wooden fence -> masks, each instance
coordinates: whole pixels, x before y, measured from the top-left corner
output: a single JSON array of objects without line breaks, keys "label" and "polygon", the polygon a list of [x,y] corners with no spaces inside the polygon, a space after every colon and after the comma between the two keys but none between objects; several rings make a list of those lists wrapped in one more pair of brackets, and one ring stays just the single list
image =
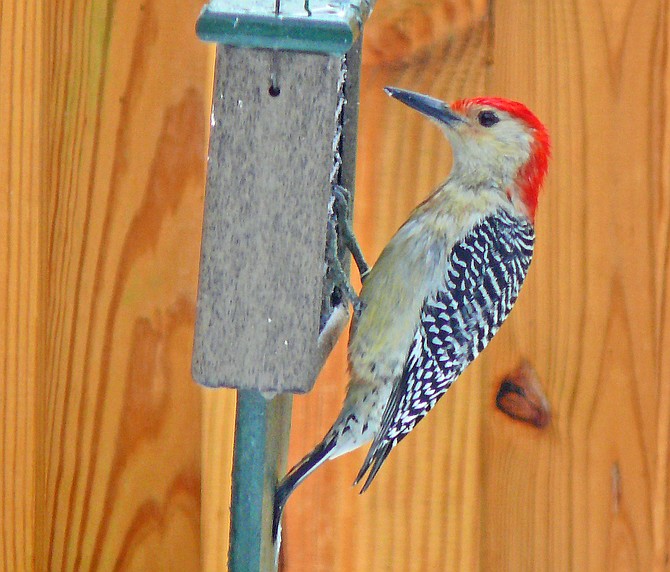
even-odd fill
[{"label": "wooden fence", "polygon": [[[536,257],[515,311],[494,341],[425,421],[394,451],[371,490],[361,497],[350,487],[365,451],[325,465],[296,492],[287,506],[282,563],[284,571],[538,571],[669,570],[670,304],[670,8],[665,1],[528,0],[462,1],[379,0],[366,30],[362,79],[355,225],[368,258],[373,260],[408,213],[449,171],[450,151],[436,127],[384,95],[383,85],[396,85],[447,99],[486,93],[524,100],[546,121],[554,139],[554,157],[538,213]],[[226,561],[234,392],[202,390],[190,380],[190,367],[214,50],[195,39],[194,25],[203,0],[4,2],[0,6],[0,268],[1,391],[0,570],[225,570]],[[296,398],[289,462],[294,462],[322,437],[339,408],[346,384],[345,347],[340,343],[311,395]],[[544,430],[512,420],[494,407],[499,382],[524,360],[533,364],[551,407],[552,420]]]}]

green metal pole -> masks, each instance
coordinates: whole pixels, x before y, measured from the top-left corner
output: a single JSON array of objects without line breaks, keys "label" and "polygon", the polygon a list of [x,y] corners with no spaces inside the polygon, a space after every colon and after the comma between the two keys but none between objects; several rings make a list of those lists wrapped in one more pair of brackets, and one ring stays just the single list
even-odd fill
[{"label": "green metal pole", "polygon": [[292,398],[288,393],[267,401],[257,390],[238,390],[232,482],[230,548],[229,553],[229,571],[234,572],[253,572],[273,570],[275,557],[271,534],[271,528],[274,492],[279,469],[283,471],[286,463],[286,446],[290,429]]},{"label": "green metal pole", "polygon": [[[198,382],[209,387],[233,387],[238,389],[232,483],[229,571],[234,572],[270,572],[276,569],[276,555],[271,536],[275,486],[285,468],[293,397],[285,393],[268,400],[259,390],[308,392],[323,358],[317,343],[319,277],[325,241],[325,219],[332,159],[328,126],[336,111],[337,57],[349,50],[345,108],[341,144],[342,166],[338,181],[353,192],[360,49],[360,34],[375,0],[355,0],[333,3],[328,0],[212,0],[199,18],[197,26],[199,37],[222,44],[218,51],[201,272],[193,372]],[[276,241],[270,255],[260,240],[270,222],[278,235],[283,227],[276,222],[288,224],[294,232],[289,252]],[[277,206],[298,204],[289,222]],[[268,90],[268,80],[278,71],[281,91]],[[253,266],[239,262],[251,257]],[[315,226],[323,221],[323,235]],[[314,305],[314,315],[304,314]],[[238,224],[242,213],[245,225]],[[278,298],[280,311],[273,305]]]},{"label": "green metal pole", "polygon": [[[229,568],[231,572],[275,571],[275,548],[271,538],[273,502],[277,478],[282,476],[285,467],[290,428],[292,398],[291,394],[283,394],[268,401],[257,390],[238,390],[232,482],[231,530],[230,535]],[[357,136],[359,90],[359,73],[362,41],[360,37],[349,51],[347,57],[348,76],[345,95],[347,99],[343,118],[341,147],[342,163],[338,180],[353,193],[355,186],[355,159]],[[343,254],[343,262],[348,266],[349,256]]]}]

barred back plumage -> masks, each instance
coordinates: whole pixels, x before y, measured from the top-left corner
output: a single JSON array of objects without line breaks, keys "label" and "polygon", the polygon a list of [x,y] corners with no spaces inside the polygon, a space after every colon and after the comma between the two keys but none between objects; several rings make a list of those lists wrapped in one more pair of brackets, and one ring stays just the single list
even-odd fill
[{"label": "barred back plumage", "polygon": [[452,250],[445,276],[444,287],[424,300],[420,321],[407,357],[402,377],[395,386],[383,415],[381,425],[355,482],[359,481],[370,471],[362,490],[367,489],[390,451],[428,412],[462,372],[486,346],[498,330],[513,307],[531,261],[535,236],[533,226],[526,220],[518,219],[501,209],[484,219]]},{"label": "barred back plumage", "polygon": [[394,446],[414,428],[456,379],[490,341],[512,309],[530,265],[534,242],[534,221],[538,196],[546,173],[551,144],[547,130],[524,104],[497,97],[470,98],[458,101],[453,106],[429,96],[397,88],[385,88],[388,94],[436,122],[449,140],[453,150],[450,176],[413,212],[388,243],[370,271],[360,269],[363,285],[356,302],[348,346],[349,382],[342,410],[322,441],[290,471],[277,487],[274,520],[276,534],[287,498],[305,477],[325,462],[373,441],[355,483],[366,477],[361,492],[367,489]]}]

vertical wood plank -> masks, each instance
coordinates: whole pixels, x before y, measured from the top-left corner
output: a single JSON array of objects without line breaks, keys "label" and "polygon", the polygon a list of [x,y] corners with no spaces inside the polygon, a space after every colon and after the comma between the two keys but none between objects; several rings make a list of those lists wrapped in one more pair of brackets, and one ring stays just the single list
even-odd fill
[{"label": "vertical wood plank", "polygon": [[[471,371],[440,407],[443,414],[426,420],[395,450],[370,490],[360,497],[350,485],[364,458],[364,449],[328,463],[303,483],[287,504],[284,534],[284,571],[318,570],[437,570],[476,569],[479,539],[475,480],[477,465],[482,385],[470,382]],[[388,98],[383,91],[385,84],[406,87],[448,99],[483,91],[488,47],[488,28],[483,20],[487,4],[479,2],[450,14],[445,3],[380,2],[366,28],[363,48],[355,226],[366,255],[372,262],[411,210],[447,175],[450,165],[450,148],[439,131],[429,122]],[[322,437],[338,413],[346,389],[346,340],[341,340],[311,394],[295,398],[289,465],[295,463]],[[469,32],[454,37],[450,34],[469,18],[476,23]],[[430,52],[424,51],[429,37]]]},{"label": "vertical wood plank", "polygon": [[232,467],[235,415],[236,391],[224,389],[203,391],[202,494],[201,510],[202,534],[202,564],[204,572],[224,572],[228,570],[228,551],[230,531],[230,514],[232,479]]},{"label": "vertical wood plank", "polygon": [[[486,4],[422,3],[425,13],[393,22],[391,7],[403,14],[411,3],[380,0],[369,26],[363,82],[356,226],[371,261],[413,207],[448,170],[449,150],[436,129],[384,98],[381,86],[394,84],[448,98],[488,91],[525,100],[548,122],[556,142],[549,184],[539,209],[537,258],[512,320],[444,401],[392,455],[372,490],[359,498],[348,487],[364,452],[328,464],[302,486],[287,506],[285,570],[541,570],[667,570],[670,413],[668,319],[670,315],[670,169],[667,5],[659,1],[598,3],[594,0],[519,3],[496,0],[494,45],[487,46],[488,30],[462,35],[465,15],[482,18]],[[0,164],[0,338],[4,342],[0,445],[3,463],[0,567],[10,569],[95,568],[192,570],[202,566],[223,571],[226,557],[207,548],[215,536],[228,537],[226,507],[234,400],[229,392],[207,395],[204,418],[189,373],[209,90],[213,62],[191,31],[201,3],[172,1],[139,3],[0,3],[0,147],[6,160]],[[539,373],[553,407],[553,422],[544,433],[513,422],[493,409],[496,381],[528,356]],[[312,395],[295,400],[293,462],[321,437],[338,410],[344,391],[344,347],[341,343]],[[200,426],[205,428],[202,525],[200,521]]]},{"label": "vertical wood plank", "polygon": [[193,27],[202,2],[169,0],[162,2],[51,2],[45,5],[45,42],[42,108],[46,137],[41,168],[46,219],[41,245],[46,271],[42,277],[45,307],[39,321],[44,333],[43,365],[46,382],[40,389],[41,441],[39,448],[43,487],[35,493],[42,507],[38,533],[40,569],[135,569],[192,570],[200,568],[201,413],[200,392],[190,379],[190,367],[212,64],[209,48],[196,39]]},{"label": "vertical wood plank", "polygon": [[664,121],[652,121],[650,128],[650,148],[658,153],[651,164],[650,173],[657,196],[652,203],[653,211],[656,215],[653,242],[655,248],[654,257],[654,350],[657,360],[659,392],[657,400],[658,416],[655,458],[655,466],[652,475],[652,514],[653,572],[667,570],[670,563],[670,418],[670,339],[670,72],[667,65],[670,60],[670,14],[666,4],[658,19],[659,31],[652,60],[654,70],[652,87],[654,99],[650,106],[651,117],[663,117]]},{"label": "vertical wood plank", "polygon": [[39,463],[36,445],[38,429],[36,410],[38,386],[41,379],[38,317],[41,306],[39,284],[41,272],[40,239],[43,226],[43,212],[40,202],[40,176],[39,161],[43,131],[40,110],[42,60],[42,7],[37,3],[7,1],[0,5],[0,144],[0,312],[0,461],[1,473],[0,482],[0,570],[31,570],[35,557],[35,516],[40,500],[35,493]]},{"label": "vertical wood plank", "polygon": [[667,153],[667,4],[662,2],[521,2],[496,1],[492,90],[528,102],[547,120],[554,137],[554,158],[549,187],[539,210],[537,256],[528,286],[511,325],[497,347],[503,352],[523,351],[538,368],[554,410],[554,425],[544,437],[532,437],[527,429],[490,415],[485,420],[485,453],[488,459],[485,480],[483,526],[489,531],[484,546],[487,559],[503,561],[502,570],[575,570],[664,569],[667,565],[667,443],[668,437],[667,338],[668,193],[667,177],[660,168]]},{"label": "vertical wood plank", "polygon": [[[548,125],[554,140],[554,159],[538,213],[536,258],[516,309],[495,340],[434,411],[392,454],[372,489],[359,499],[347,486],[361,463],[364,451],[330,463],[305,482],[287,505],[285,571],[324,569],[369,570],[668,570],[670,413],[668,321],[670,314],[670,192],[668,128],[668,3],[582,0],[560,2],[499,0],[491,4],[494,27],[483,30],[478,49],[471,52],[464,29],[455,24],[452,44],[439,41],[439,31],[447,27],[438,17],[456,4],[380,1],[367,28],[362,87],[356,227],[371,261],[412,208],[449,169],[449,150],[438,131],[418,116],[391,106],[379,89],[389,83],[449,98],[489,93],[526,101]],[[294,435],[289,462],[295,461],[322,436],[339,409],[345,383],[343,342],[311,395],[294,401]],[[493,407],[499,381],[527,357],[537,370],[552,407],[552,423],[541,431],[508,418]],[[386,7],[407,16],[394,25]]]}]

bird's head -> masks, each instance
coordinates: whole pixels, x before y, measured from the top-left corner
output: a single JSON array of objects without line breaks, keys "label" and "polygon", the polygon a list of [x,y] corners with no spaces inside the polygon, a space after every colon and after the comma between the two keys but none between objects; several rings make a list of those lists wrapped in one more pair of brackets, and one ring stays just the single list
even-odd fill
[{"label": "bird's head", "polygon": [[524,104],[503,98],[485,97],[459,100],[450,105],[437,99],[402,89],[387,87],[386,93],[426,115],[441,126],[452,145],[454,160],[452,176],[459,178],[464,185],[475,188],[482,185],[492,185],[498,187],[514,202],[523,207],[530,219],[534,218],[539,192],[546,174],[550,150],[550,140],[547,130],[539,120]]}]

